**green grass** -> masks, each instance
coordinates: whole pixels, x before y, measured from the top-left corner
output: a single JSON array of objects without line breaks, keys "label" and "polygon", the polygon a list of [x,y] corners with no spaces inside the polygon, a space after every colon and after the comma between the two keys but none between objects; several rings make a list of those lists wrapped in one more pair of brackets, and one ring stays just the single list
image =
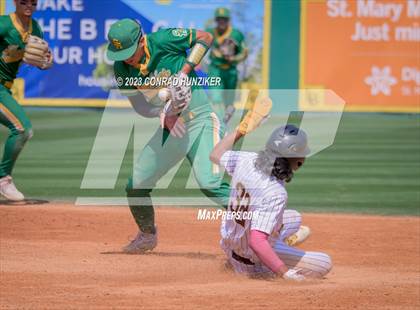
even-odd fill
[{"label": "green grass", "polygon": [[[289,198],[289,207],[303,211],[414,215],[420,215],[420,115],[394,114],[362,114],[348,113],[343,115],[334,144],[330,147],[307,160],[305,166],[288,186]],[[14,172],[15,181],[26,196],[40,199],[73,201],[79,196],[125,196],[124,187],[131,170],[132,154],[132,142],[128,149],[114,190],[80,190],[81,182],[102,115],[101,110],[53,109],[27,109],[34,127],[35,136],[27,145],[19,160]],[[182,196],[196,196],[202,194],[197,190],[184,190],[185,177],[188,173],[189,165],[185,163],[178,172],[169,189],[156,191],[155,195]],[[157,120],[144,120],[144,137],[150,137]],[[2,144],[7,133],[4,127],[0,127],[0,140]],[[258,144],[268,138],[261,133],[257,138]]]}]

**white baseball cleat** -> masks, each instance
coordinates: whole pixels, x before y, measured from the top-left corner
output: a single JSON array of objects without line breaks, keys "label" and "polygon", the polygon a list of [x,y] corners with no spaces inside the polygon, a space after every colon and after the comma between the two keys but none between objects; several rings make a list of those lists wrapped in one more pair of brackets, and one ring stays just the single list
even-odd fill
[{"label": "white baseball cleat", "polygon": [[131,241],[128,245],[123,248],[123,252],[127,253],[128,254],[141,254],[154,249],[157,245],[157,228],[154,234],[150,233],[146,233],[139,231],[135,239]]},{"label": "white baseball cleat", "polygon": [[309,227],[301,225],[299,228],[299,230],[295,233],[286,238],[285,238],[284,242],[288,245],[290,246],[294,246],[299,244],[303,242],[309,237],[310,233],[311,232]]},{"label": "white baseball cleat", "polygon": [[0,195],[11,201],[23,201],[25,197],[24,196],[20,191],[18,191],[13,182],[13,180],[11,176],[6,176],[2,178],[0,178]]}]

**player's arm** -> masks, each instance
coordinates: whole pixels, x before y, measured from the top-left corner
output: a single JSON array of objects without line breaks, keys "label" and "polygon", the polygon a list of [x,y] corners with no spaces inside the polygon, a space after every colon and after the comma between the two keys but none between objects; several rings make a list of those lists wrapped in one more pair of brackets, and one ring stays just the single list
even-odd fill
[{"label": "player's arm", "polygon": [[268,240],[269,235],[263,231],[255,230],[251,230],[249,239],[248,243],[250,247],[258,257],[264,265],[268,267],[272,271],[277,274],[281,276],[286,273],[287,273],[288,269],[284,262],[280,259],[271,246]]},{"label": "player's arm", "polygon": [[281,277],[287,280],[301,281],[305,279],[303,275],[299,274],[297,269],[289,269],[285,264],[279,257],[275,252],[271,246],[268,240],[269,235],[265,232],[254,229],[251,229],[248,244],[263,264],[269,268],[272,272]]},{"label": "player's arm", "polygon": [[6,16],[4,15],[2,16],[0,16],[0,41],[1,43],[4,39],[7,33],[7,30],[8,28],[6,24]]},{"label": "player's arm", "polygon": [[233,56],[229,59],[231,62],[235,62],[238,63],[243,61],[247,58],[248,54],[248,49],[246,48],[244,48],[241,52]]},{"label": "player's arm", "polygon": [[162,114],[163,110],[161,107],[158,107],[151,102],[155,99],[148,100],[142,92],[136,91],[134,95],[132,90],[125,91],[122,91],[123,94],[127,95],[130,103],[135,111],[140,115],[146,118],[160,118],[162,128],[165,128],[169,130],[171,135],[179,138],[183,137],[186,131],[185,125],[182,118],[162,118]]},{"label": "player's arm", "polygon": [[238,63],[244,61],[248,56],[248,49],[245,44],[245,42],[243,36],[240,37],[242,38],[238,47],[238,53],[229,59],[230,61]]},{"label": "player's arm", "polygon": [[175,114],[180,114],[188,105],[192,96],[192,91],[191,86],[186,83],[188,80],[188,76],[201,61],[211,45],[213,40],[212,34],[208,32],[192,29],[168,29],[160,33],[162,38],[166,42],[165,47],[168,52],[185,55],[186,51],[190,48],[190,53],[181,69],[175,76],[177,79],[178,83],[169,85],[168,89],[172,95],[172,100],[168,101],[168,102],[164,109],[166,111],[163,116],[164,120],[168,111]]},{"label": "player's arm", "polygon": [[148,118],[152,118],[159,117],[161,109],[155,105],[150,102],[142,92],[138,90],[135,86],[126,84],[124,82],[129,75],[128,69],[126,65],[122,62],[115,61],[113,66],[114,72],[114,76],[116,81],[120,81],[117,85],[121,94],[122,95],[127,97],[134,110],[139,114],[144,117]]},{"label": "player's arm", "polygon": [[270,235],[277,227],[277,223],[281,222],[283,212],[287,199],[287,194],[270,196],[264,196],[265,198],[260,201],[257,215],[251,219],[250,228],[250,235],[248,240],[248,244],[264,265],[268,267],[273,272],[281,276],[287,272],[288,268],[275,252],[268,241]]},{"label": "player's arm", "polygon": [[213,35],[207,31],[196,30],[196,39],[192,47],[191,45],[191,50],[189,55],[181,71],[186,74],[188,74],[201,62],[208,50],[211,46],[213,42]]},{"label": "player's arm", "polygon": [[233,145],[238,141],[245,135],[237,130],[235,130],[224,137],[213,149],[210,155],[210,160],[214,163],[220,166],[220,162],[223,155],[226,152],[232,149]]},{"label": "player's arm", "polygon": [[268,267],[272,272],[286,279],[299,281],[304,280],[304,276],[300,274],[298,269],[293,268],[289,269],[273,249],[269,241],[269,237],[277,227],[278,223],[282,222],[282,216],[287,200],[287,194],[279,194],[268,199],[266,198],[261,201],[256,215],[251,219],[250,230],[248,241],[249,246],[264,265]]},{"label": "player's arm", "polygon": [[266,97],[257,100],[251,110],[249,110],[235,131],[225,136],[214,148],[210,155],[210,160],[214,163],[220,165],[220,161],[223,155],[226,151],[231,150],[234,144],[242,138],[242,137],[256,129],[261,123],[265,119],[267,118],[271,110],[272,106],[272,102],[270,98]]},{"label": "player's arm", "polygon": [[135,111],[142,116],[148,118],[154,118],[159,117],[161,110],[161,108],[154,106],[148,102],[144,95],[140,92],[136,92],[136,94],[128,97],[130,103]]}]

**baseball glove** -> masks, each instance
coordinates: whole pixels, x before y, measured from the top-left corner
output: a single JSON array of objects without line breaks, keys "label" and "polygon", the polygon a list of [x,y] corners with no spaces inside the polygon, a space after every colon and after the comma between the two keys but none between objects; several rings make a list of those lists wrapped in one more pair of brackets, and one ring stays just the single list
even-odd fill
[{"label": "baseball glove", "polygon": [[46,41],[36,36],[30,35],[28,39],[27,43],[25,47],[23,61],[28,64],[35,66],[41,69],[46,69],[50,68],[53,64],[53,59],[52,54]]},{"label": "baseball glove", "polygon": [[227,58],[231,57],[235,55],[237,51],[238,45],[236,41],[230,38],[226,38],[220,46],[219,48],[221,53],[223,56],[223,57]]}]

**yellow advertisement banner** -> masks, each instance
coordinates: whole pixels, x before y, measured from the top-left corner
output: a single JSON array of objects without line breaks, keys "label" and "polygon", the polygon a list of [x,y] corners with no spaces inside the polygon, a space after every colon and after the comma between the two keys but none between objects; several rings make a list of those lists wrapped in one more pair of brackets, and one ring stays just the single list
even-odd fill
[{"label": "yellow advertisement banner", "polygon": [[[300,87],[311,89],[331,89],[346,101],[346,110],[355,111],[420,112],[420,0],[329,0],[325,1],[313,0],[302,0],[301,5],[301,24]],[[301,109],[326,110],[322,100],[318,100],[318,107],[306,100],[300,100]]]}]

